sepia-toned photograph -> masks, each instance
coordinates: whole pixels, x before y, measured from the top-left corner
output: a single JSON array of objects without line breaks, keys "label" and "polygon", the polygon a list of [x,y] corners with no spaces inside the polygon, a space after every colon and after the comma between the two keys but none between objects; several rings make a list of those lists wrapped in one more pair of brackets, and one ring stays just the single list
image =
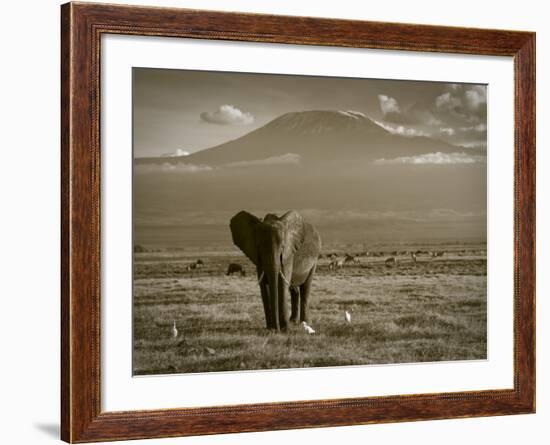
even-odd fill
[{"label": "sepia-toned photograph", "polygon": [[133,376],[472,360],[487,360],[487,86],[481,84],[141,68],[132,68],[133,104]]}]

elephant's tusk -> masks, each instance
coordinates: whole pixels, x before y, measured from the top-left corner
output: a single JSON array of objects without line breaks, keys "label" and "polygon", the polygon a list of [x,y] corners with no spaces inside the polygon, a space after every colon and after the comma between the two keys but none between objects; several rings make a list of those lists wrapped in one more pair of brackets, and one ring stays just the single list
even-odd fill
[{"label": "elephant's tusk", "polygon": [[287,286],[291,286],[290,285],[289,279],[288,281],[287,279],[282,270],[281,269],[280,274],[283,280]]},{"label": "elephant's tusk", "polygon": [[[286,277],[282,271],[280,271],[280,274],[283,280],[287,286],[290,286],[290,282],[289,281]],[[264,278],[264,273],[263,270],[258,279],[258,284],[261,284]]]}]

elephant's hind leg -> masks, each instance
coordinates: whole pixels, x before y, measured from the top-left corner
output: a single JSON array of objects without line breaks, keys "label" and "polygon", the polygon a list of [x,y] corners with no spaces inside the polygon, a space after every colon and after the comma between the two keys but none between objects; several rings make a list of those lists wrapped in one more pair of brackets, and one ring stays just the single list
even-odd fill
[{"label": "elephant's hind leg", "polygon": [[296,323],[298,322],[299,316],[299,307],[300,295],[300,291],[299,287],[295,286],[291,287],[290,286],[291,302],[291,314],[290,321]]}]

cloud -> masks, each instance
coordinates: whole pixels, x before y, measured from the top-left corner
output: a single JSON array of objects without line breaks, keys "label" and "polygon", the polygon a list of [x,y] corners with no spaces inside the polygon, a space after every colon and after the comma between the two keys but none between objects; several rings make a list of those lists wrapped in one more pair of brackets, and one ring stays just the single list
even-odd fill
[{"label": "cloud", "polygon": [[138,164],[135,168],[136,173],[173,173],[190,174],[209,171],[213,170],[213,168],[207,165],[200,165],[180,163],[174,163],[166,162],[162,164]]},{"label": "cloud", "polygon": [[216,110],[212,112],[202,112],[200,115],[201,120],[209,123],[221,125],[248,125],[254,122],[254,116],[250,113],[244,112],[232,105],[226,105],[222,105]]},{"label": "cloud", "polygon": [[487,126],[484,124],[478,124],[474,126],[462,127],[461,126],[460,131],[465,132],[473,132],[471,131],[478,132],[484,132],[487,130]]},{"label": "cloud", "polygon": [[486,86],[476,85],[465,91],[465,100],[469,108],[474,109],[478,109],[482,104],[486,104],[487,100],[486,90]]},{"label": "cloud", "polygon": [[444,128],[440,128],[439,130],[441,138],[454,145],[469,148],[486,148],[487,144],[487,127],[485,123],[480,123],[475,125],[448,127],[451,130],[449,131]]},{"label": "cloud", "polygon": [[431,153],[407,157],[401,157],[390,159],[379,159],[374,162],[378,165],[399,164],[413,164],[418,165],[433,164],[438,165],[461,164],[469,164],[486,162],[486,157],[478,155],[471,155],[464,153],[445,153],[438,152],[434,153]]},{"label": "cloud", "polygon": [[161,156],[163,157],[176,157],[189,156],[190,152],[180,149],[178,149],[174,152],[170,153],[166,153]]},{"label": "cloud", "polygon": [[434,116],[432,113],[428,112],[424,112],[423,115],[423,119],[425,124],[430,126],[435,125],[433,126],[441,125],[442,121]]},{"label": "cloud", "polygon": [[367,116],[363,113],[357,111],[351,110],[349,110],[345,111],[342,110],[338,111],[338,113],[344,116],[353,118],[353,119],[357,120],[367,118]]},{"label": "cloud", "polygon": [[386,130],[392,134],[396,134],[408,137],[416,137],[423,136],[427,137],[429,134],[420,130],[410,127],[406,127],[402,125],[396,125],[378,121],[374,120],[375,123]]},{"label": "cloud", "polygon": [[402,112],[401,108],[395,98],[385,95],[380,94],[378,97],[384,121],[403,125],[404,124],[415,124],[420,123],[419,119],[420,118],[413,113],[406,112]]},{"label": "cloud", "polygon": [[472,149],[478,149],[483,150],[487,148],[487,143],[484,141],[473,141],[471,142],[465,142],[460,144],[460,146],[465,148]]},{"label": "cloud", "polygon": [[[462,84],[456,83],[452,84],[443,84],[435,91],[433,96],[426,96],[413,103],[399,103],[395,97],[384,94],[377,95],[382,116],[382,125],[386,130],[396,134],[411,136],[432,136],[446,140],[453,144],[480,138],[479,134],[486,130],[485,126],[487,113],[487,89],[486,85]],[[462,131],[461,127],[472,131],[470,135]]]},{"label": "cloud", "polygon": [[435,106],[438,110],[449,113],[454,116],[470,122],[479,121],[486,116],[487,90],[486,85],[454,84],[449,84],[446,92],[436,97],[435,102]]},{"label": "cloud", "polygon": [[485,216],[487,212],[473,212],[469,211],[461,212],[453,209],[441,208],[436,208],[430,210],[427,215],[432,218],[443,219],[451,218],[452,219],[465,218]]},{"label": "cloud", "polygon": [[193,174],[214,171],[221,171],[226,168],[238,168],[260,166],[285,165],[298,165],[301,161],[301,156],[297,154],[287,153],[288,154],[261,159],[246,161],[240,161],[224,164],[218,167],[214,167],[204,164],[200,164],[165,162],[161,164],[138,164],[135,168],[135,172],[139,174],[165,173],[186,174]]},{"label": "cloud", "polygon": [[399,106],[396,100],[393,98],[386,95],[378,95],[381,110],[384,115],[386,115],[390,113],[400,113],[401,111]]},{"label": "cloud", "polygon": [[452,110],[462,105],[462,102],[460,98],[454,96],[449,92],[447,92],[435,98],[435,103],[437,108],[445,110]]},{"label": "cloud", "polygon": [[245,161],[241,161],[225,164],[226,167],[242,167],[259,166],[274,165],[295,164],[299,164],[301,161],[301,156],[297,154],[288,153],[283,155],[279,156],[256,160]]},{"label": "cloud", "polygon": [[484,85],[460,84],[447,84],[441,93],[435,97],[430,108],[432,112],[436,113],[437,117],[449,126],[453,126],[468,123],[472,125],[476,123],[485,122],[486,115],[487,93],[487,87]]}]

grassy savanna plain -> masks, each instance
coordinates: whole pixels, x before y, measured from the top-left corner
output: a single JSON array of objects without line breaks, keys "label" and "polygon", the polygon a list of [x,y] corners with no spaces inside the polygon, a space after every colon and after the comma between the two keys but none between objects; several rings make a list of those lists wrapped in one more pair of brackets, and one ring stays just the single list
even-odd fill
[{"label": "grassy savanna plain", "polygon": [[[338,366],[485,359],[487,354],[486,244],[447,244],[434,246],[386,246],[359,256],[360,263],[346,264],[342,269],[330,270],[326,253],[360,252],[349,247],[325,251],[319,262],[310,300],[310,323],[317,333],[308,336],[301,325],[291,325],[288,333],[272,334],[266,330],[260,295],[253,266],[245,257],[233,251],[197,250],[146,250],[134,254],[133,374],[139,375]],[[228,264],[233,262],[243,265],[247,276],[226,276]],[[199,258],[204,264],[200,269],[186,270]],[[424,250],[414,263],[408,251]],[[397,257],[397,265],[386,265],[384,261],[391,256]],[[444,256],[432,258],[428,252],[444,251]],[[172,327],[175,321],[178,332],[177,338],[173,338]],[[351,324],[345,321],[345,310],[351,314]]]}]

